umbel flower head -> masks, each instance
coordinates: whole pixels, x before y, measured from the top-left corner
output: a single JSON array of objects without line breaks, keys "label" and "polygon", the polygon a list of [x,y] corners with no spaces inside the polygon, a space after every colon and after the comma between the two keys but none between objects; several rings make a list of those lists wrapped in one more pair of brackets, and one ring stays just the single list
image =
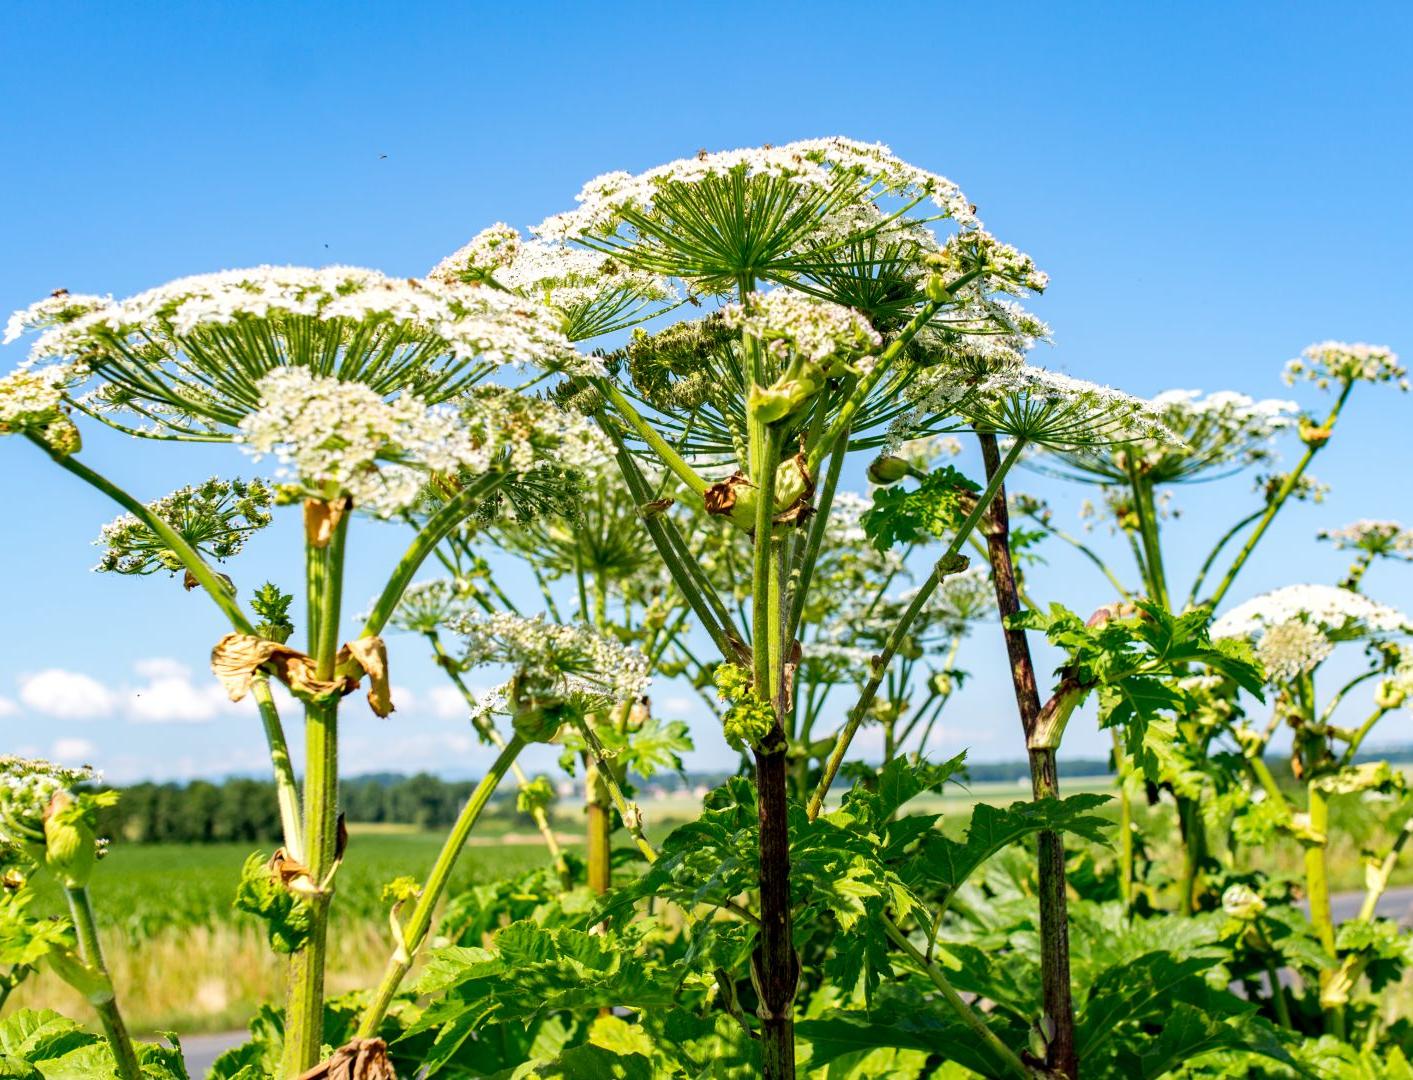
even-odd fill
[{"label": "umbel flower head", "polygon": [[[213,477],[198,485],[185,486],[147,505],[148,509],[177,532],[194,550],[217,561],[224,561],[240,553],[250,537],[273,521],[269,509],[275,495],[267,484],[258,478],[248,481]],[[175,573],[185,569],[182,560],[153,531],[131,514],[125,514],[103,526],[96,544],[105,550],[94,570],[143,575],[163,570]]]},{"label": "umbel flower head", "polygon": [[404,592],[389,622],[393,628],[411,633],[433,634],[456,620],[474,616],[480,609],[475,601],[476,591],[472,582],[459,578],[441,578],[411,584]]},{"label": "umbel flower head", "polygon": [[1346,589],[1323,585],[1292,585],[1249,600],[1223,615],[1211,627],[1212,638],[1244,638],[1253,640],[1271,682],[1286,682],[1313,670],[1330,655],[1335,644],[1343,641],[1376,638],[1413,632],[1413,627],[1405,614]]},{"label": "umbel flower head", "polygon": [[1376,382],[1397,382],[1401,390],[1408,391],[1407,369],[1400,365],[1398,355],[1386,346],[1332,341],[1325,341],[1308,346],[1299,357],[1287,363],[1282,377],[1289,386],[1303,380],[1314,382],[1322,390],[1334,385],[1346,385],[1357,381]]},{"label": "umbel flower head", "polygon": [[[987,258],[989,280],[1012,278],[1016,288],[1044,287],[1031,263],[1012,249],[983,242],[974,209],[957,187],[945,178],[899,159],[886,146],[833,137],[729,151],[705,152],[634,175],[615,171],[588,182],[578,196],[578,209],[548,219],[534,231],[544,240],[572,241],[616,256],[629,266],[687,281],[693,291],[721,295],[761,280],[787,285],[860,309],[869,317],[915,304],[927,257]],[[953,247],[940,243],[922,223],[947,220],[973,239]],[[916,206],[930,212],[923,219],[905,216]],[[984,257],[974,249],[979,245],[989,248]]]},{"label": "umbel flower head", "polygon": [[70,768],[43,760],[6,756],[0,756],[0,843],[25,851],[34,861],[47,866],[69,888],[85,886],[95,861],[103,853],[104,845],[94,832],[96,809],[116,802],[116,792],[93,794],[74,790],[99,778],[90,767]]},{"label": "umbel flower head", "polygon": [[570,341],[582,341],[629,327],[670,308],[680,300],[676,287],[659,275],[633,268],[603,253],[537,238],[523,240],[514,228],[499,222],[478,234],[469,243],[437,264],[427,275],[430,282],[480,284],[509,291],[542,303],[560,314],[564,334]]},{"label": "umbel flower head", "polygon": [[1134,439],[1112,448],[1063,451],[1058,455],[1068,468],[1055,470],[1073,479],[1104,484],[1127,484],[1136,469],[1152,486],[1215,479],[1272,459],[1275,436],[1295,425],[1298,408],[1294,402],[1271,399],[1257,401],[1244,394],[1221,390],[1204,396],[1197,390],[1168,390],[1150,400],[1154,416],[1176,439]]},{"label": "umbel flower head", "polygon": [[1413,531],[1403,526],[1398,521],[1364,519],[1339,529],[1321,530],[1317,535],[1319,539],[1331,541],[1338,550],[1357,551],[1371,556],[1390,558],[1405,561],[1413,561]]},{"label": "umbel flower head", "polygon": [[[271,371],[290,368],[362,386],[383,399],[407,393],[433,404],[451,399],[504,364],[519,363],[549,369],[593,367],[575,353],[559,331],[557,316],[532,300],[498,290],[389,278],[374,271],[347,267],[316,269],[268,266],[185,278],[118,302],[101,302],[90,308],[45,309],[41,319],[49,324],[31,349],[31,362],[70,362],[97,382],[82,406],[116,425],[120,413],[152,426],[144,433],[188,438],[223,439],[260,405],[260,381]],[[25,316],[19,323],[26,326],[42,316]]]},{"label": "umbel flower head", "polygon": [[481,696],[474,719],[480,727],[494,712],[509,712],[518,733],[529,741],[549,741],[564,723],[572,722],[588,712],[642,696],[651,678],[646,657],[584,626],[565,626],[503,612],[484,617],[455,620],[447,627],[465,640],[464,667],[492,664],[514,666],[514,673],[509,681]]},{"label": "umbel flower head", "polygon": [[79,435],[64,407],[66,389],[75,379],[74,369],[68,365],[55,364],[44,366],[25,366],[0,378],[0,434],[30,434],[39,438],[55,452],[65,454],[76,451],[80,445]]},{"label": "umbel flower head", "polygon": [[258,407],[239,422],[239,443],[257,458],[274,453],[282,464],[281,475],[304,497],[327,500],[347,495],[356,507],[384,517],[416,504],[430,476],[482,475],[495,469],[524,474],[540,468],[568,469],[595,464],[603,458],[603,441],[584,419],[496,386],[479,387],[452,404],[430,405],[410,392],[388,401],[367,385],[314,374],[302,368],[283,368],[266,373],[257,383]]}]

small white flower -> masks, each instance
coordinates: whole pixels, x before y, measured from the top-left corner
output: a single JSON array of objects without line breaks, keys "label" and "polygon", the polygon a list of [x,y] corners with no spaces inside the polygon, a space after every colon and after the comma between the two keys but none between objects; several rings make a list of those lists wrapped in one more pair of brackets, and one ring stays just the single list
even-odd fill
[{"label": "small white flower", "polygon": [[1396,381],[1402,390],[1408,390],[1407,370],[1399,364],[1399,356],[1386,346],[1332,341],[1325,341],[1308,346],[1299,357],[1288,362],[1283,373],[1284,379],[1289,386],[1300,380],[1309,380],[1323,390],[1334,383],[1348,383],[1356,381],[1379,382]]},{"label": "small white flower", "polygon": [[766,351],[785,364],[794,356],[826,368],[834,359],[845,362],[881,346],[882,338],[863,315],[843,306],[805,296],[787,289],[776,289],[769,292],[749,294],[744,302],[726,305],[721,312],[725,326],[742,331],[761,342]]}]

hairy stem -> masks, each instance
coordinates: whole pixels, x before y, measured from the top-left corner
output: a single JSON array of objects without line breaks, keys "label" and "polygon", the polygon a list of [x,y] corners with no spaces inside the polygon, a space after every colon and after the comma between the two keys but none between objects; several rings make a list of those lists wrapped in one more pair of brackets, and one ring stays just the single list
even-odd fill
[{"label": "hairy stem", "polygon": [[[308,900],[312,914],[307,945],[292,958],[283,1065],[285,1075],[293,1078],[317,1064],[323,1041],[324,988],[328,923],[333,888],[332,875],[337,856],[338,833],[337,700],[306,704],[305,824],[306,862],[313,891]],[[342,594],[344,554],[350,515],[342,516],[326,548],[309,559],[308,592],[310,612],[318,615],[310,620],[310,653],[316,664],[316,677],[330,681],[335,669]]]},{"label": "hairy stem", "polygon": [[[1053,1030],[1047,1046],[1047,1066],[1054,1072],[1073,1079],[1079,1073],[1070,972],[1064,847],[1059,833],[1045,830],[1037,835],[1043,1010]],[[1040,721],[1041,707],[1032,660],[1024,631],[1006,626],[1006,620],[1021,610],[1009,544],[1009,522],[1004,487],[998,485],[991,499],[987,546],[1019,714],[1027,743],[1034,798],[1058,797],[1058,779],[1054,746],[1030,746]],[[989,482],[1001,474],[1002,462],[995,434],[978,433]]]},{"label": "hairy stem", "polygon": [[[885,917],[884,928],[889,938],[916,962],[941,994],[948,1007],[959,1020],[980,1039],[996,1062],[1006,1074],[1027,1079],[1032,1074],[1018,1055],[1002,1042],[950,983],[940,969],[912,944],[892,920]],[[939,1051],[945,1054],[946,1049],[940,1046]]]}]

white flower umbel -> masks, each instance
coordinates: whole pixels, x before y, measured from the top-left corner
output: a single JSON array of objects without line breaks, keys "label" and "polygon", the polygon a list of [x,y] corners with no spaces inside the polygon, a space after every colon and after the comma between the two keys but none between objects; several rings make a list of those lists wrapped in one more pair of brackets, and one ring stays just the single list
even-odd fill
[{"label": "white flower umbel", "polygon": [[1395,382],[1405,391],[1409,389],[1406,368],[1400,365],[1398,355],[1386,346],[1332,341],[1325,341],[1308,346],[1299,357],[1288,362],[1282,375],[1289,386],[1301,380],[1313,381],[1322,390],[1335,384],[1342,385],[1357,381],[1376,382]]},{"label": "white flower umbel", "polygon": [[1001,367],[980,376],[974,369],[936,365],[920,378],[920,412],[961,416],[978,430],[994,432],[1050,448],[1068,448],[1128,442],[1137,439],[1180,443],[1180,439],[1167,429],[1149,402],[1115,389],[1025,363]]},{"label": "white flower umbel", "polygon": [[885,145],[864,143],[837,136],[762,147],[700,153],[691,158],[673,161],[636,175],[621,171],[605,174],[586,183],[577,197],[578,209],[548,219],[534,231],[547,238],[577,238],[589,234],[612,234],[627,216],[651,215],[658,205],[665,188],[675,185],[698,185],[709,180],[766,177],[786,181],[793,186],[846,194],[837,200],[841,207],[858,202],[861,193],[869,200],[884,195],[928,201],[945,215],[964,225],[975,224],[974,209],[955,183],[897,158]]},{"label": "white flower umbel", "polygon": [[1178,439],[1134,439],[1117,448],[1099,451],[1081,450],[1059,455],[1071,467],[1064,475],[1097,483],[1128,483],[1133,466],[1153,485],[1214,479],[1272,459],[1275,436],[1295,426],[1298,407],[1294,402],[1272,399],[1258,401],[1243,394],[1221,390],[1204,396],[1200,391],[1174,389],[1156,395],[1151,402],[1154,417]]},{"label": "white flower umbel", "polygon": [[1312,671],[1333,652],[1334,644],[1317,625],[1298,619],[1270,625],[1261,632],[1256,648],[1257,655],[1266,671],[1268,680],[1275,683],[1292,681],[1301,675]]},{"label": "white flower umbel", "polygon": [[9,755],[0,755],[0,842],[21,843],[43,843],[43,818],[55,793],[100,781],[102,776],[90,766],[68,767],[40,759],[30,759]]},{"label": "white flower umbel", "polygon": [[390,278],[371,270],[343,267],[316,269],[268,266],[186,278],[70,318],[56,318],[33,346],[31,358],[80,360],[101,381],[93,409],[126,410],[154,423],[159,430],[180,436],[224,437],[259,405],[258,381],[273,369],[296,368],[366,386],[381,397],[410,392],[433,404],[458,394],[501,365],[516,363],[551,369],[597,370],[596,364],[579,356],[559,331],[557,315],[531,299],[498,290]]},{"label": "white flower umbel", "polygon": [[46,425],[60,416],[66,387],[76,376],[70,365],[48,365],[33,367],[23,367],[0,378],[0,433],[14,433]]},{"label": "white flower umbel", "polygon": [[452,404],[430,406],[411,394],[388,401],[363,384],[314,375],[303,369],[289,368],[272,371],[259,381],[260,407],[239,424],[239,442],[256,457],[274,453],[285,468],[280,476],[296,484],[304,496],[325,499],[348,495],[357,507],[384,517],[415,504],[429,475],[483,474],[495,469],[523,475],[542,469],[559,471],[595,467],[604,461],[608,452],[603,436],[586,419],[498,386],[481,387]]},{"label": "white flower umbel", "polygon": [[1247,638],[1255,641],[1258,653],[1272,681],[1287,681],[1312,670],[1330,654],[1336,642],[1407,633],[1413,630],[1405,614],[1346,589],[1323,585],[1292,585],[1249,600],[1223,615],[1211,627],[1212,638]]},{"label": "white flower umbel", "polygon": [[[263,480],[225,480],[214,476],[201,484],[185,486],[146,505],[148,510],[175,530],[194,550],[219,562],[238,555],[250,537],[273,521],[269,510],[274,494]],[[105,550],[94,570],[144,575],[164,570],[175,573],[185,569],[181,558],[145,524],[132,514],[125,514],[103,526],[96,544]]]},{"label": "white flower umbel", "polygon": [[71,294],[65,289],[59,289],[49,296],[13,313],[8,320],[0,343],[9,344],[17,340],[26,332],[71,322],[94,311],[112,305],[112,298],[85,294]]},{"label": "white flower umbel", "polygon": [[[518,674],[531,676],[538,686],[547,688],[563,698],[576,698],[587,708],[637,699],[646,691],[651,677],[647,659],[640,651],[629,648],[582,625],[567,626],[503,612],[484,617],[453,619],[446,628],[462,637],[465,643],[464,662],[468,667],[494,664],[515,666]],[[484,695],[483,710],[498,706],[506,698],[506,686]]]},{"label": "white flower umbel", "polygon": [[742,331],[760,342],[765,351],[783,365],[795,357],[818,366],[828,374],[834,361],[846,363],[882,345],[882,337],[861,314],[843,306],[805,296],[786,289],[777,289],[764,293],[752,293],[741,303],[729,304],[722,309],[722,319],[727,327]]},{"label": "white flower umbel", "polygon": [[1377,556],[1413,561],[1413,531],[1396,521],[1363,519],[1339,529],[1322,530],[1317,534],[1319,539],[1331,541],[1337,549],[1358,551]]},{"label": "white flower umbel", "polygon": [[404,592],[390,621],[390,625],[404,632],[426,634],[435,633],[455,620],[473,617],[481,610],[474,600],[475,593],[470,583],[462,579],[443,578],[411,584]]},{"label": "white flower umbel", "polygon": [[570,340],[583,340],[630,326],[656,314],[680,300],[677,289],[661,276],[626,266],[622,261],[598,252],[540,239],[522,240],[513,228],[500,223],[475,236],[468,244],[440,262],[428,274],[429,280],[447,283],[482,283],[508,290],[544,304],[562,314],[563,331]]}]

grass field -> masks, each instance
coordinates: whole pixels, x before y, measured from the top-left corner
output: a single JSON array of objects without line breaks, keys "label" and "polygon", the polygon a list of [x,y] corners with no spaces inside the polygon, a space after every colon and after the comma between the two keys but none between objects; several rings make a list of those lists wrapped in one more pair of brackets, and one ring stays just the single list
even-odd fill
[{"label": "grass field", "polygon": [[[124,1008],[134,1029],[146,1032],[170,1029],[188,1033],[241,1027],[260,1002],[282,998],[285,960],[270,953],[257,920],[231,908],[240,867],[251,849],[245,845],[116,845],[94,876],[93,893],[106,949]],[[333,994],[364,987],[374,982],[392,948],[381,891],[385,883],[400,875],[424,876],[442,842],[442,835],[398,826],[355,826],[337,882],[329,982]],[[544,865],[544,850],[534,829],[502,819],[487,821],[459,861],[450,892]],[[1353,800],[1336,800],[1333,810],[1332,887],[1337,891],[1363,888],[1361,847],[1385,844],[1389,830]],[[963,829],[975,802],[1007,803],[1029,797],[1028,784],[991,783],[949,787],[945,794],[917,800],[915,810],[943,814],[942,827],[952,833]],[[88,1016],[86,1005],[52,974],[41,973],[23,984],[6,1006],[54,1007],[75,1016]],[[1177,867],[1178,853],[1171,805],[1135,808],[1157,866]],[[683,796],[645,802],[650,835],[658,839],[699,810],[699,799]],[[1260,868],[1269,875],[1299,874],[1301,851],[1292,840],[1263,849]],[[573,803],[564,803],[554,823],[565,841],[572,846],[583,820]],[[1069,781],[1064,792],[1113,791],[1108,779]],[[1394,883],[1413,882],[1413,865],[1400,866]],[[56,914],[63,901],[53,889],[43,899]]]}]

